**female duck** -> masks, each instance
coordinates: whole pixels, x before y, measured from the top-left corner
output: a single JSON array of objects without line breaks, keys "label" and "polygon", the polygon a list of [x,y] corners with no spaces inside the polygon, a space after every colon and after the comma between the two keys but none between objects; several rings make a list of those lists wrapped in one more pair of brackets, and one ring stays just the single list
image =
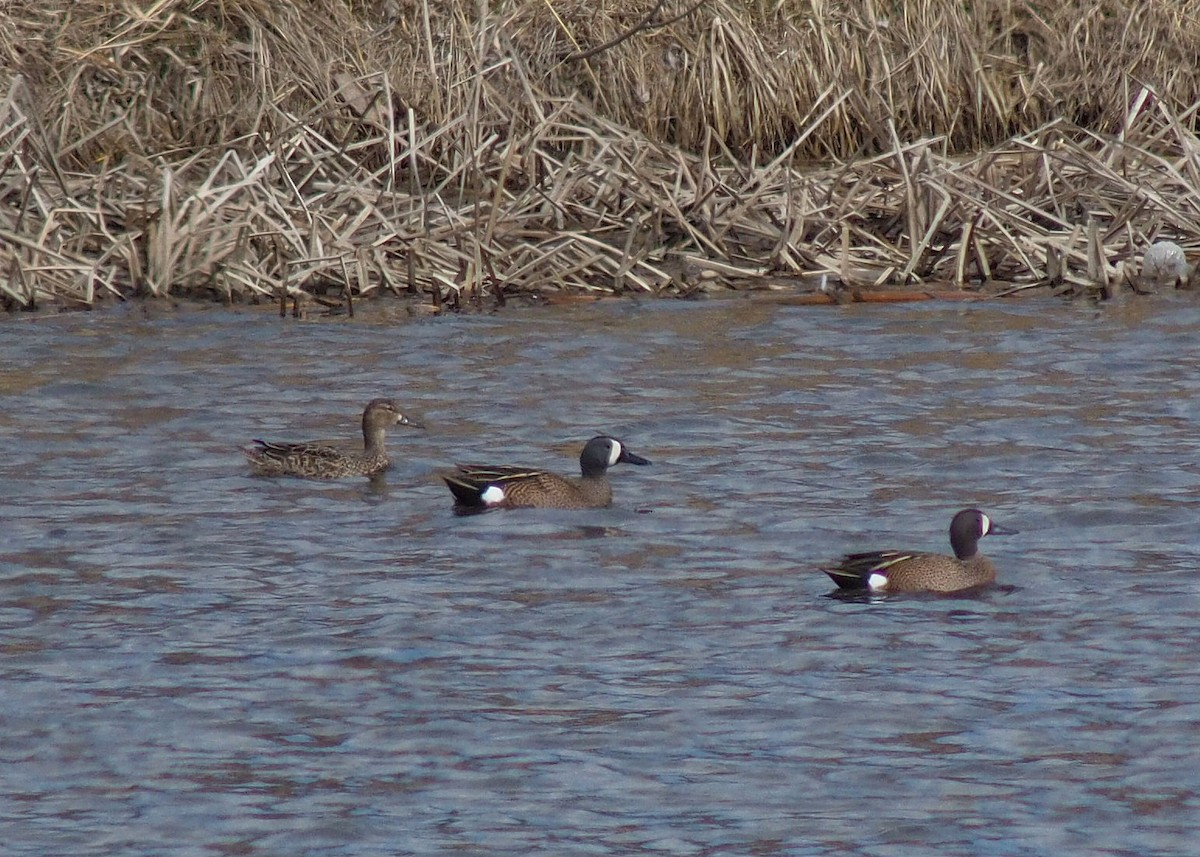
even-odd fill
[{"label": "female duck", "polygon": [[314,442],[274,442],[254,439],[255,446],[243,448],[243,452],[260,475],[279,476],[293,476],[317,479],[331,479],[378,475],[388,468],[391,463],[385,448],[384,440],[387,429],[394,425],[421,426],[403,414],[392,399],[377,398],[370,401],[363,411],[362,426],[364,446],[362,452],[346,451],[324,443]]}]

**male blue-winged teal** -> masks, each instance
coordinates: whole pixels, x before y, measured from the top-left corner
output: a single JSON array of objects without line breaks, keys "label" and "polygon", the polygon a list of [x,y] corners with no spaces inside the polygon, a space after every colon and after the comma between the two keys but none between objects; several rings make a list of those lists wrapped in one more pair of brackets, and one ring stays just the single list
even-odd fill
[{"label": "male blue-winged teal", "polygon": [[580,456],[581,477],[565,477],[542,470],[508,466],[472,465],[457,464],[455,471],[440,474],[456,499],[456,507],[461,511],[480,511],[493,508],[589,509],[607,507],[612,503],[612,489],[606,473],[609,467],[618,463],[649,465],[650,461],[630,452],[620,440],[606,436],[598,436],[587,442]]},{"label": "male blue-winged teal", "polygon": [[950,540],[955,557],[932,553],[918,553],[889,550],[850,554],[843,557],[836,567],[823,569],[841,589],[865,589],[881,593],[922,591],[945,593],[977,588],[994,582],[997,573],[991,561],[978,551],[978,540],[987,535],[1011,535],[1017,532],[994,523],[987,515],[976,509],[966,509],[955,514],[950,526]]},{"label": "male blue-winged teal", "polygon": [[421,426],[403,414],[391,399],[377,398],[370,401],[363,410],[362,425],[364,447],[361,452],[351,452],[320,442],[280,443],[254,439],[255,446],[243,448],[243,452],[260,475],[279,476],[294,476],[318,479],[332,479],[361,476],[372,477],[387,469],[391,463],[385,448],[385,432],[392,425]]}]

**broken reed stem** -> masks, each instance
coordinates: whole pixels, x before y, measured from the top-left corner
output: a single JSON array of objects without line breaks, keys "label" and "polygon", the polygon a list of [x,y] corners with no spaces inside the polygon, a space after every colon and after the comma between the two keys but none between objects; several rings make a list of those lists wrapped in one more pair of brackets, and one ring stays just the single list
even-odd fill
[{"label": "broken reed stem", "polygon": [[[982,48],[961,2],[927,0],[881,28],[876,4],[863,4],[865,42],[845,44],[846,23],[828,15],[792,20],[774,3],[773,29],[756,26],[751,11],[713,0],[667,26],[614,42],[630,23],[602,2],[591,17],[520,0],[422,0],[419,16],[364,23],[335,3],[327,20],[286,2],[266,5],[230,0],[218,9],[168,0],[132,17],[111,3],[79,0],[72,9],[104,38],[76,46],[71,65],[39,69],[63,89],[46,98],[19,75],[0,76],[0,268],[8,273],[0,301],[20,306],[147,294],[205,296],[224,301],[293,301],[329,293],[353,312],[354,298],[399,287],[439,304],[559,290],[691,294],[696,287],[766,287],[834,272],[852,286],[987,282],[1099,284],[1111,280],[1117,265],[1158,237],[1200,248],[1200,97],[1185,102],[1112,78],[1115,137],[1056,120],[965,158],[948,153],[1038,110],[1042,83],[1022,77],[1027,66],[1056,74],[1045,45],[1031,47],[1022,19],[1007,20]],[[558,79],[561,41],[569,36],[573,50],[592,54]],[[242,65],[245,40],[222,41],[246,30],[265,61]],[[152,88],[122,73],[133,67],[165,68]],[[189,136],[161,118],[178,113],[198,118]],[[1003,66],[1026,86],[1006,88],[988,76]],[[1154,17],[1132,10],[1147,39],[1159,36]],[[976,105],[968,109],[949,94],[968,92],[980,80]],[[1163,65],[1189,86],[1163,40]],[[40,33],[45,21],[32,17],[13,26]],[[192,34],[201,23],[212,36],[199,45]],[[632,112],[625,101],[627,88],[641,100]],[[805,166],[822,153],[834,166]],[[332,58],[330,44],[356,49]],[[209,114],[179,113],[205,103]]]},{"label": "broken reed stem", "polygon": [[[1039,150],[1030,138],[972,163],[955,161],[926,150],[910,162],[899,144],[891,162],[859,163],[850,182],[841,170],[801,172],[777,163],[749,173],[676,153],[669,159],[654,158],[655,149],[635,139],[608,140],[594,160],[567,162],[549,177],[553,198],[531,185],[527,164],[557,162],[552,146],[577,132],[580,118],[561,110],[568,124],[549,126],[542,137],[524,139],[521,147],[473,145],[455,171],[458,201],[409,192],[421,168],[417,152],[431,144],[407,128],[404,164],[412,179],[388,197],[355,185],[352,167],[333,172],[334,154],[307,143],[285,147],[296,161],[283,169],[308,175],[280,186],[263,181],[271,156],[249,165],[225,157],[185,195],[186,171],[161,170],[157,215],[140,233],[148,241],[146,284],[152,293],[214,293],[227,300],[252,298],[280,280],[295,289],[369,292],[378,282],[404,282],[409,292],[464,288],[477,301],[490,281],[513,291],[561,288],[668,291],[675,280],[659,262],[682,259],[740,283],[770,283],[773,272],[814,277],[829,269],[818,249],[837,242],[840,278],[856,285],[895,281],[1002,279],[1020,283],[1045,277],[1040,260],[1079,225],[1058,212],[1091,211],[1108,218],[1102,233],[1112,244],[1093,247],[1088,280],[1104,280],[1096,253],[1111,263],[1162,230],[1162,222],[1198,228],[1200,208],[1176,171],[1164,169],[1164,158],[1126,146],[1123,174],[1102,167],[1116,142],[1074,141],[1069,126],[1058,126],[1054,152]],[[67,290],[45,265],[21,269],[44,298]],[[44,256],[45,245],[17,235],[11,245]],[[263,251],[267,237],[279,238],[287,258],[282,272],[279,255]],[[60,261],[88,267],[87,256],[59,252]],[[1034,179],[1022,170],[1032,154],[1043,166]],[[119,270],[127,255],[108,253],[105,264]],[[111,232],[113,245],[139,238]],[[383,253],[361,254],[362,247],[378,247]],[[74,198],[88,198],[86,186]]]}]

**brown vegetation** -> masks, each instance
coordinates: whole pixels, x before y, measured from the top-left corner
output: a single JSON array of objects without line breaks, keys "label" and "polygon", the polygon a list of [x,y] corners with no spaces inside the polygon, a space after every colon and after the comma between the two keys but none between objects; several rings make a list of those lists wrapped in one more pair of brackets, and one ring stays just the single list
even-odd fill
[{"label": "brown vegetation", "polygon": [[101,0],[13,0],[0,9],[0,299],[12,308],[52,301],[75,305],[142,294],[208,295],[230,301],[394,290],[441,302],[561,291],[685,294],[702,289],[819,281],[851,287],[1002,282],[1097,287],[1120,275],[1119,264],[1159,237],[1200,248],[1199,9],[1194,3],[884,0],[444,0],[160,0],[135,4]]}]

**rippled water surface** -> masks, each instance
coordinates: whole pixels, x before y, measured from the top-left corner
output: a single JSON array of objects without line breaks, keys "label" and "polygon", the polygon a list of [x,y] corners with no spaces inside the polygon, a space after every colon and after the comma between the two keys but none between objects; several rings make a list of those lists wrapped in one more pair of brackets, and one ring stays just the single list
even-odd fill
[{"label": "rippled water surface", "polygon": [[[1179,296],[1111,310],[1041,301],[803,309],[746,301],[605,304],[444,318],[298,322],[255,311],[131,309],[0,321],[3,526],[0,542],[0,851],[7,855],[753,854],[758,855],[1194,854],[1200,826],[1200,588],[1196,529],[1200,498],[1200,302]],[[978,597],[838,599],[818,566],[847,550],[886,547],[945,549],[950,515],[975,504],[1021,534],[984,540],[1002,583]],[[458,460],[573,468],[582,441],[605,430],[655,464],[614,469],[615,507],[591,513],[509,512],[459,518],[432,470]],[[236,449],[250,438],[355,437],[363,402],[390,394],[423,417],[427,431],[394,430],[388,441],[398,462],[382,484],[253,478]]]}]

